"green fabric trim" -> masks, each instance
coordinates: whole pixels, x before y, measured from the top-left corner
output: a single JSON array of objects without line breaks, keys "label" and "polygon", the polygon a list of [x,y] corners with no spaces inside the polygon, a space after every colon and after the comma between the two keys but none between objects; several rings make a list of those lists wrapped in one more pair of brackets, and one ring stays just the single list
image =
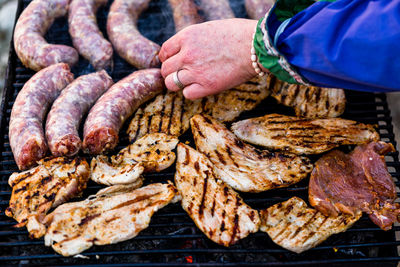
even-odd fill
[{"label": "green fabric trim", "polygon": [[311,5],[315,3],[315,1],[313,0],[277,0],[276,5],[274,10],[274,14],[276,15],[278,20],[282,22],[286,20],[287,19],[291,18],[298,13],[307,8]]},{"label": "green fabric trim", "polygon": [[299,84],[287,71],[282,68],[278,61],[279,59],[279,55],[273,55],[269,54],[265,48],[265,44],[263,40],[263,34],[260,26],[263,19],[260,19],[257,26],[256,32],[254,38],[254,42],[253,44],[258,58],[258,62],[265,68],[267,69],[279,79],[287,82],[292,83]]}]

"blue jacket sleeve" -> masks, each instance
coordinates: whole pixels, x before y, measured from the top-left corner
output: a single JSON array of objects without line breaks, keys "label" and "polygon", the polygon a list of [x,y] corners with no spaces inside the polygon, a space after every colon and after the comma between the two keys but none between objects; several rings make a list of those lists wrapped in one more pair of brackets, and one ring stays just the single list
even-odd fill
[{"label": "blue jacket sleeve", "polygon": [[[275,5],[266,23],[269,36],[275,47],[295,70],[311,84],[324,87],[332,87],[366,91],[400,91],[400,0],[332,0],[330,1],[319,1],[311,5],[289,18],[284,17],[285,12],[278,10],[279,6]],[[280,24],[286,24],[283,30]]]}]

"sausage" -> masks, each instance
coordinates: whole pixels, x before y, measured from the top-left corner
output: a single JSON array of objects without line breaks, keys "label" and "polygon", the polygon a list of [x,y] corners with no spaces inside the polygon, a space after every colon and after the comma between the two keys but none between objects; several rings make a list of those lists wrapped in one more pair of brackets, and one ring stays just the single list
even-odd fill
[{"label": "sausage", "polygon": [[197,6],[194,2],[193,0],[169,0],[169,3],[173,11],[173,15],[175,26],[175,28],[176,32],[177,32],[188,26],[195,24],[200,23],[204,21],[202,17],[198,14],[198,10]]},{"label": "sausage", "polygon": [[230,0],[199,0],[199,4],[200,8],[204,13],[204,15],[207,21],[214,20],[219,20],[224,19],[235,18],[234,12],[233,11],[230,6],[229,1]]},{"label": "sausage", "polygon": [[130,64],[140,69],[144,68],[159,67],[160,63],[158,56],[160,46],[146,38],[140,33],[136,25],[138,19],[141,12],[147,9],[150,0],[115,0],[111,6],[110,9],[107,21],[107,32],[110,40],[118,54]]},{"label": "sausage", "polygon": [[69,32],[72,38],[73,44],[74,46],[83,57],[89,61],[96,70],[106,69],[112,67],[112,61],[113,51],[111,43],[106,40],[98,27],[96,17],[96,13],[99,7],[107,4],[108,0],[72,0],[69,7],[69,15],[68,19],[69,25]]},{"label": "sausage", "polygon": [[100,154],[106,152],[115,148],[118,143],[118,134],[120,129],[127,118],[131,116],[141,104],[152,98],[163,91],[164,87],[164,82],[161,75],[160,69],[147,69],[137,71],[128,76],[115,84],[100,98],[92,108],[89,113],[84,126],[84,138],[82,147],[85,153],[96,154]]},{"label": "sausage", "polygon": [[43,37],[56,18],[66,15],[68,8],[69,0],[34,0],[25,9],[20,16],[16,24],[14,34],[14,46],[17,54],[23,65],[36,71],[38,71],[53,64],[63,62],[73,66],[78,60],[78,53],[74,48],[64,45],[59,45],[49,44]]},{"label": "sausage", "polygon": [[276,0],[245,0],[245,7],[249,18],[254,19],[260,19],[265,16],[266,12],[274,5],[275,1]]},{"label": "sausage", "polygon": [[95,102],[113,83],[112,79],[105,70],[103,70],[98,72],[82,76],[78,78],[66,87],[61,93],[54,103],[47,117],[46,128],[46,136],[49,148],[53,155],[58,156],[72,156],[76,155],[81,147],[81,141],[78,132],[80,123],[83,117]]},{"label": "sausage", "polygon": [[64,63],[60,63],[50,66],[38,72],[27,82],[19,93],[12,108],[9,129],[9,133],[10,145],[16,162],[20,170],[24,170],[34,165],[39,160],[45,156],[48,149],[44,135],[43,122],[46,112],[53,101],[57,98],[60,93],[74,78],[68,65]]}]

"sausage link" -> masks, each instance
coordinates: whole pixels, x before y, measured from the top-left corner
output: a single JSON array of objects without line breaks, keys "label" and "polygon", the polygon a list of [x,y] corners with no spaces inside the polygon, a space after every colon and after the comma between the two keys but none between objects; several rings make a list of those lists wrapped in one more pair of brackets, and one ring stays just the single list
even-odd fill
[{"label": "sausage link", "polygon": [[108,0],[72,0],[69,9],[69,15],[68,19],[69,25],[69,32],[72,38],[73,44],[80,54],[91,63],[96,70],[106,69],[112,67],[112,61],[113,51],[111,43],[106,40],[98,27],[96,17],[96,13],[99,7],[107,4]]},{"label": "sausage link", "polygon": [[235,18],[234,12],[232,10],[229,3],[229,0],[199,0],[199,4],[200,8],[204,13],[205,17],[207,21],[214,20],[219,20],[224,19]]},{"label": "sausage link", "polygon": [[175,28],[176,32],[177,32],[188,26],[195,24],[200,23],[204,21],[202,17],[198,14],[198,10],[197,6],[194,2],[193,0],[169,0],[169,3],[173,11],[173,15],[175,26]]},{"label": "sausage link", "polygon": [[160,63],[158,56],[160,46],[146,38],[140,33],[136,25],[139,16],[148,6],[150,0],[115,0],[111,6],[107,21],[107,30],[109,38],[115,49],[119,55],[132,65],[140,69],[144,68],[159,67]]},{"label": "sausage link", "polygon": [[245,7],[249,18],[254,19],[260,19],[265,16],[266,12],[274,5],[275,1],[276,0],[245,0]]},{"label": "sausage link", "polygon": [[10,119],[9,132],[10,145],[16,162],[20,170],[26,169],[32,166],[39,160],[45,156],[48,149],[44,135],[43,122],[46,112],[53,101],[57,98],[60,93],[74,78],[67,64],[63,63],[59,63],[48,67],[38,72],[27,82],[19,93],[13,106]]},{"label": "sausage link", "polygon": [[54,103],[47,117],[46,128],[46,136],[49,148],[53,155],[58,156],[71,156],[76,155],[81,147],[81,140],[78,132],[80,123],[82,118],[96,101],[113,83],[112,79],[105,70],[103,70],[98,72],[82,76],[78,78],[66,87],[61,93]]},{"label": "sausage link", "polygon": [[20,16],[15,27],[14,36],[14,46],[17,54],[24,66],[32,69],[38,71],[53,64],[63,62],[68,64],[71,66],[77,62],[79,57],[77,52],[74,48],[64,45],[59,45],[49,44],[43,37],[56,18],[66,15],[68,8],[69,0],[34,0],[25,9]]},{"label": "sausage link", "polygon": [[119,131],[126,119],[132,115],[142,103],[152,98],[163,91],[164,86],[164,82],[161,75],[160,69],[147,69],[137,71],[113,85],[96,103],[92,108],[89,113],[84,126],[84,138],[82,147],[85,153],[96,154],[100,154],[106,152],[115,148],[118,143],[118,135]]}]

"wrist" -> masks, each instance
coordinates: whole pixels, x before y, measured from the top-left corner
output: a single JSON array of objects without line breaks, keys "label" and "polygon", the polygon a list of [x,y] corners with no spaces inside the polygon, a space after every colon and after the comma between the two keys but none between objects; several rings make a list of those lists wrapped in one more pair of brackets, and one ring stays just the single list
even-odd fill
[{"label": "wrist", "polygon": [[258,59],[254,45],[255,37],[257,30],[258,24],[257,24],[255,29],[254,32],[251,45],[251,57],[250,57],[253,69],[256,75],[257,75],[261,77],[268,73],[268,69],[264,68],[262,64],[260,64]]}]

